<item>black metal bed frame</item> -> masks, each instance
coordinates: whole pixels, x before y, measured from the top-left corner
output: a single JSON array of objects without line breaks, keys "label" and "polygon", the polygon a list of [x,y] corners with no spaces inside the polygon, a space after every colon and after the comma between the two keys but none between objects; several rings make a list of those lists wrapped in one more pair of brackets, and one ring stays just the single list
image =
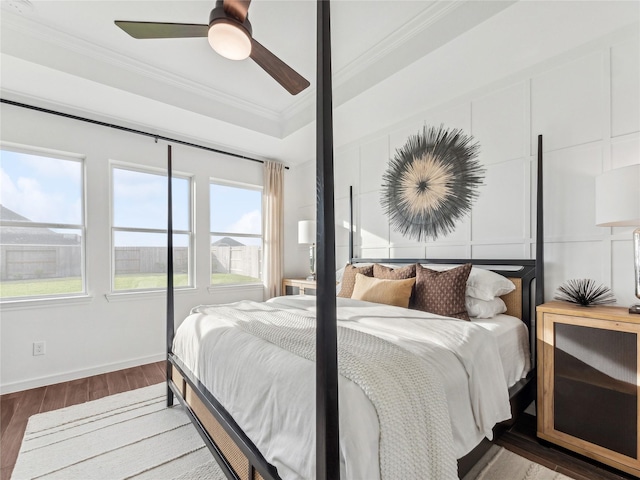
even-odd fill
[{"label": "black metal bed frame", "polygon": [[[337,480],[340,475],[338,393],[336,298],[335,293],[335,237],[332,113],[330,18],[330,0],[317,0],[317,116],[316,120],[317,176],[317,259],[316,408],[316,480]],[[267,462],[255,445],[240,428],[228,412],[172,352],[174,333],[172,194],[172,161],[170,144],[168,150],[168,241],[166,349],[167,347],[167,405],[172,406],[176,397],[183,406],[195,427],[228,479],[235,480],[261,478],[265,480],[280,480],[276,468]],[[543,303],[543,286],[542,157],[542,136],[538,136],[536,260],[386,259],[362,259],[354,257],[353,226],[353,207],[350,212],[349,255],[351,262],[436,263],[471,263],[475,265],[519,265],[523,269],[503,274],[523,278],[523,318],[532,336],[530,289],[532,279],[536,278],[536,305]],[[249,462],[247,472],[236,472],[211,436],[192,407],[183,397],[186,386],[193,392]],[[467,470],[491,444],[486,441],[458,462],[459,470]],[[534,374],[510,388],[510,394],[521,393],[536,382],[529,382]],[[179,374],[182,385],[176,384],[173,371]],[[353,203],[353,193],[350,188],[350,202]],[[466,458],[469,465],[461,468]]]}]

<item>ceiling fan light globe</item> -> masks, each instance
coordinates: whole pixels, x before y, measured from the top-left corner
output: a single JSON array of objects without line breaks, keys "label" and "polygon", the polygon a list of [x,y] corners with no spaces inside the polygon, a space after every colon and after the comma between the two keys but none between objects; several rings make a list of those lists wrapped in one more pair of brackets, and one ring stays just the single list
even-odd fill
[{"label": "ceiling fan light globe", "polygon": [[232,23],[223,21],[219,21],[211,24],[208,33],[208,40],[210,45],[217,53],[226,58],[233,60],[242,60],[248,58],[251,52],[251,40],[248,34],[240,27]]}]

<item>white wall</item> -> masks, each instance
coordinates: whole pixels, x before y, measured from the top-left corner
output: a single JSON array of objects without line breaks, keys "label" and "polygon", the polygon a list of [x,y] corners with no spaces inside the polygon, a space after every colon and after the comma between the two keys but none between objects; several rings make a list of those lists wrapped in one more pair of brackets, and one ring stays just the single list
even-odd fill
[{"label": "white wall", "polygon": [[[0,305],[0,387],[3,393],[39,386],[160,360],[165,356],[165,294],[157,293],[106,296],[110,291],[110,212],[109,161],[114,160],[166,169],[166,143],[135,135],[2,104],[2,141],[84,155],[86,168],[86,246],[88,297],[70,300],[46,300]],[[262,165],[175,144],[173,148],[174,171],[194,174],[196,255],[195,260],[195,289],[177,291],[175,301],[176,322],[182,320],[192,306],[204,303],[221,303],[247,298],[259,301],[263,299],[263,287],[219,287],[209,294],[209,178],[214,177],[262,185]],[[46,340],[46,355],[32,356],[32,342]]]},{"label": "white wall", "polygon": [[[348,187],[353,184],[355,196],[356,255],[361,257],[484,258],[535,258],[535,159],[537,134],[544,135],[545,296],[550,300],[560,283],[572,278],[591,278],[611,287],[620,305],[634,302],[633,257],[630,228],[605,228],[595,226],[594,199],[594,178],[603,171],[640,162],[640,36],[637,22],[633,27],[594,41],[469,93],[459,90],[455,99],[337,148],[335,158],[337,251],[338,267],[348,261]],[[461,221],[453,233],[435,242],[420,243],[403,237],[391,229],[380,205],[380,187],[389,159],[411,134],[417,133],[424,124],[439,126],[442,122],[448,127],[461,128],[475,137],[481,145],[480,161],[486,168],[485,184],[470,216]],[[294,169],[295,182],[299,187],[297,203],[288,211],[288,224],[295,224],[294,218],[313,218],[313,167],[310,162]],[[286,265],[288,274],[300,273],[293,261]],[[293,231],[288,231],[287,242],[295,241]]]}]

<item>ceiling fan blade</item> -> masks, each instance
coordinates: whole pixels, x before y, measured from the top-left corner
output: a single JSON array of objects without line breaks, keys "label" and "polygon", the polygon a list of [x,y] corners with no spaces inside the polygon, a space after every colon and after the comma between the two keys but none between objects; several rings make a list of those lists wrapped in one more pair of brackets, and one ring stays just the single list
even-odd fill
[{"label": "ceiling fan blade", "polygon": [[244,22],[247,16],[249,7],[251,0],[224,0],[223,5],[224,11],[228,14],[236,18],[242,23]]},{"label": "ceiling fan blade", "polygon": [[207,37],[209,25],[193,24],[171,23],[145,22],[123,21],[115,21],[114,23],[129,35],[137,39],[183,38],[203,37]]},{"label": "ceiling fan blade", "polygon": [[287,90],[290,94],[295,95],[307,88],[310,84],[305,78],[300,75],[257,41],[252,38],[252,48],[250,56],[254,61]]}]

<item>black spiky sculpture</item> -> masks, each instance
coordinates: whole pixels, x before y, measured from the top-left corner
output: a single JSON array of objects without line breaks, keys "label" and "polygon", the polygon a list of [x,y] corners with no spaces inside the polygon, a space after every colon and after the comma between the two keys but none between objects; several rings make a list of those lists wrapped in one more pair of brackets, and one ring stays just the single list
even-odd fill
[{"label": "black spiky sculpture", "polygon": [[442,124],[439,128],[425,126],[422,131],[415,135],[411,135],[404,146],[398,149],[383,177],[383,183],[381,191],[381,204],[390,221],[391,226],[403,235],[422,241],[430,238],[435,239],[453,231],[458,220],[470,211],[473,202],[477,196],[477,187],[482,184],[484,172],[478,160],[479,146],[471,136],[466,135],[459,129],[446,130]]},{"label": "black spiky sculpture", "polygon": [[572,279],[567,281],[559,287],[554,298],[560,300],[578,304],[579,305],[586,306],[612,304],[617,301],[609,288],[603,285],[597,285],[593,279]]}]

